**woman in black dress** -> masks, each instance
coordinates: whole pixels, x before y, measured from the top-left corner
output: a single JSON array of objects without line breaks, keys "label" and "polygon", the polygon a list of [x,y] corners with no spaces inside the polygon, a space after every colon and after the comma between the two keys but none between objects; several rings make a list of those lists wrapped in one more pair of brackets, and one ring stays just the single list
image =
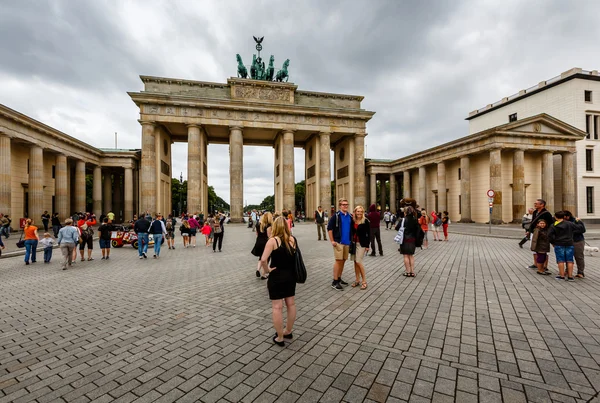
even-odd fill
[{"label": "woman in black dress", "polygon": [[260,260],[264,251],[266,244],[271,236],[273,220],[272,214],[269,212],[264,213],[256,226],[256,241],[254,246],[251,252],[253,255],[258,257],[258,265],[256,271],[256,278],[260,277],[262,279],[267,279],[266,275],[264,274],[261,275],[261,268],[262,264]]},{"label": "woman in black dress", "polygon": [[[296,316],[296,308],[294,299],[296,282],[295,273],[295,252],[296,240],[291,234],[286,220],[282,217],[279,217],[273,222],[272,237],[268,240],[261,258],[261,263],[265,273],[270,273],[267,284],[270,298],[272,302],[272,309],[273,323],[277,334],[273,338],[273,342],[280,346],[285,346],[284,339],[291,339],[293,326]],[[283,301],[284,299],[287,310],[287,322],[285,330],[283,324]],[[270,268],[268,263],[270,257]]]},{"label": "woman in black dress", "polygon": [[[414,268],[414,262],[415,244],[419,226],[416,216],[416,210],[411,206],[405,208],[404,227],[404,232],[402,244],[400,246],[400,252],[403,256],[404,260],[405,270],[404,276],[409,277],[415,277]],[[401,220],[397,226],[397,227],[401,226]]]}]

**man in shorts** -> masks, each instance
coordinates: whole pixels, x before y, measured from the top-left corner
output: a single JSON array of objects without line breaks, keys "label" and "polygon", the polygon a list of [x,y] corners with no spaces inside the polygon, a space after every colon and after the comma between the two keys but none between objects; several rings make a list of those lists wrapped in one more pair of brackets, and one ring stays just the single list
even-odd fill
[{"label": "man in shorts", "polygon": [[332,288],[340,291],[343,290],[342,285],[348,285],[348,283],[343,281],[341,277],[345,261],[348,259],[351,237],[352,217],[348,211],[349,203],[345,198],[341,198],[338,202],[340,210],[331,217],[328,222],[328,233],[330,241],[333,247],[335,262],[333,268],[333,277]]}]

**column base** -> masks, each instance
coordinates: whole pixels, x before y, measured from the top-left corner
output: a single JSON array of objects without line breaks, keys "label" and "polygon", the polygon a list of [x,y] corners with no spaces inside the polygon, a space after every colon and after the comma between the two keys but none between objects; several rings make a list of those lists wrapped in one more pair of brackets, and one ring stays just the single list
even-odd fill
[{"label": "column base", "polygon": [[522,219],[514,218],[516,219],[514,219],[509,223],[514,224],[522,224]]},{"label": "column base", "polygon": [[242,218],[237,218],[231,217],[229,223],[234,223],[238,224],[241,223],[245,223],[245,220]]},{"label": "column base", "polygon": [[459,223],[475,223],[474,221],[468,218],[464,218],[466,219],[462,219],[457,222]]},{"label": "column base", "polygon": [[[500,225],[505,224],[502,220],[492,219],[491,221],[492,225]],[[488,222],[485,224],[489,224],[489,220]]]}]

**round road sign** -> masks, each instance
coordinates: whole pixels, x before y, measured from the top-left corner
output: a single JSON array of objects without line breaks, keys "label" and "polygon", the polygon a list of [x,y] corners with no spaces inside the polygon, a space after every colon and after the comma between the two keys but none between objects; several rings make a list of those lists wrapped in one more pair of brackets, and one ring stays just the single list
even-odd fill
[{"label": "round road sign", "polygon": [[490,189],[487,191],[487,195],[489,198],[493,198],[495,195],[495,194],[494,190]]}]

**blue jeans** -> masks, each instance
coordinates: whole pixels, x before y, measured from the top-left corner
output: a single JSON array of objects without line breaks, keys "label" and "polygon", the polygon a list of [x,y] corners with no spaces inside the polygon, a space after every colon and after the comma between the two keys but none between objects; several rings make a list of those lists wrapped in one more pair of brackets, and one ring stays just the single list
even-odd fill
[{"label": "blue jeans", "polygon": [[53,248],[51,247],[48,247],[44,248],[44,262],[50,262],[50,261],[52,257]]},{"label": "blue jeans", "polygon": [[38,244],[37,240],[24,240],[26,251],[24,260],[26,263],[29,262],[30,256],[32,262],[36,262],[36,249]]},{"label": "blue jeans", "polygon": [[162,234],[153,234],[154,244],[154,253],[156,256],[160,256],[161,244],[163,236]]},{"label": "blue jeans", "polygon": [[138,252],[141,257],[143,253],[147,253],[148,247],[149,238],[148,237],[148,233],[138,233]]},{"label": "blue jeans", "polygon": [[573,263],[574,261],[574,246],[558,246],[558,245],[554,247],[556,258],[557,263]]}]

